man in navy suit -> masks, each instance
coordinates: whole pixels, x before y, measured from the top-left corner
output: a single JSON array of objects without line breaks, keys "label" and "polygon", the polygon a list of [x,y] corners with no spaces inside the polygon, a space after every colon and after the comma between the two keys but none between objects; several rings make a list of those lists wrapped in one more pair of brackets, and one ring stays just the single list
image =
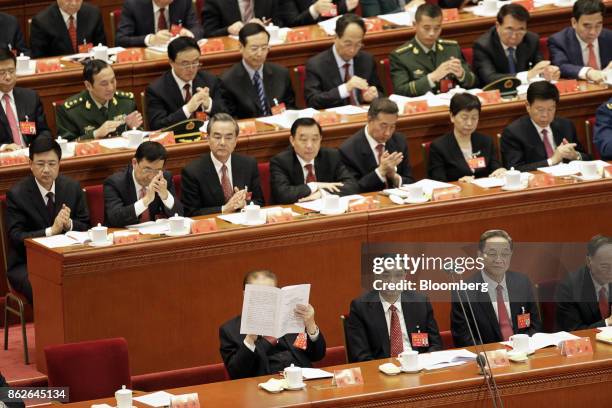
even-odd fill
[{"label": "man in navy suit", "polygon": [[187,217],[215,213],[232,213],[241,210],[249,201],[262,206],[264,202],[257,165],[254,158],[234,153],[239,131],[238,123],[229,115],[225,113],[218,113],[209,120],[207,131],[207,138],[210,148],[210,154],[206,154],[188,164],[182,171],[182,199]]},{"label": "man in navy suit", "polygon": [[78,182],[68,177],[59,174],[61,155],[61,147],[49,136],[42,136],[34,139],[29,148],[30,165],[32,174],[15,184],[7,193],[7,214],[8,234],[10,243],[7,274],[10,284],[31,302],[32,298],[32,288],[28,278],[25,239],[57,235],[70,231],[86,231],[89,227],[89,215],[85,196]]},{"label": "man in navy suit", "polygon": [[2,27],[0,34],[0,47],[2,48],[6,47],[17,51],[17,55],[24,52],[24,55],[30,55],[30,51],[27,47],[21,29],[17,20],[14,16],[4,13],[0,13],[0,27]]},{"label": "man in navy suit", "polygon": [[612,30],[603,27],[605,6],[601,0],[578,0],[573,7],[573,16],[571,20],[572,28],[568,27],[550,37],[548,41],[552,63],[560,68],[562,77],[583,79],[595,82],[604,82],[606,75],[605,70],[612,70]]},{"label": "man in navy suit", "polygon": [[191,37],[197,40],[202,39],[203,31],[195,13],[191,0],[126,0],[123,5],[121,16],[117,30],[117,45],[124,47],[135,47],[165,45],[174,36],[171,32],[172,25],[182,26],[178,35]]}]

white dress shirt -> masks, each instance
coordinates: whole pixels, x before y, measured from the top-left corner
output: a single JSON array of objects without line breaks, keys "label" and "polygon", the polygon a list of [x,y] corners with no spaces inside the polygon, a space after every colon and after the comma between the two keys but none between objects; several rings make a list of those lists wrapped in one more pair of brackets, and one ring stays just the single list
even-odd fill
[{"label": "white dress shirt", "polygon": [[[583,66],[580,70],[578,74],[579,78],[584,80],[588,79],[586,77],[588,70],[593,68],[588,66],[589,56],[589,51],[588,44],[580,39],[580,38],[576,33],[576,37],[579,43],[582,52]],[[599,50],[598,38],[593,43],[593,50],[595,54],[597,65],[600,69],[602,69]]]},{"label": "white dress shirt", "polygon": [[[192,81],[186,82],[177,76],[173,68],[171,70],[172,75],[177,85],[184,100],[185,98],[185,93],[184,86],[189,84],[190,89],[193,89]],[[186,119],[192,116],[187,108],[187,103],[181,107]],[[210,114],[212,107],[213,101],[211,96],[208,108],[203,111]]]},{"label": "white dress shirt", "polygon": [[[71,15],[67,13],[60,8],[61,9],[59,9],[67,28],[69,27],[69,19]],[[77,14],[79,13],[74,13],[76,14],[72,15],[74,19],[74,24],[76,29],[77,23]],[[77,43],[79,43],[79,39],[77,37]]]},{"label": "white dress shirt", "polygon": [[[150,40],[153,35],[158,32],[158,22],[161,8],[153,0],[152,2],[154,21],[154,33],[147,34],[144,41],[146,46],[150,46]],[[169,5],[165,7],[164,14],[165,19],[169,30]]]},{"label": "white dress shirt", "polygon": [[316,178],[316,173],[315,169],[314,160],[312,160],[309,162],[304,161],[296,152],[296,156],[299,162],[303,172],[304,176],[304,183],[310,188],[311,192],[311,194],[317,191],[318,187],[316,182],[305,183],[308,175],[308,170],[304,167],[308,164],[312,164],[312,171]]},{"label": "white dress shirt", "polygon": [[[135,202],[134,207],[137,218],[148,208],[144,203],[144,198],[140,198]],[[169,190],[168,195],[166,199],[162,201],[167,209],[171,209],[174,205],[174,199]],[[139,198],[140,196],[140,192],[143,187],[138,183],[134,174],[134,170],[132,170],[132,176],[135,188],[136,193],[136,197]]]},{"label": "white dress shirt", "polygon": [[[397,308],[396,312],[400,322],[401,332],[402,332],[403,348],[404,351],[410,350],[412,349],[404,318],[403,315],[401,299],[401,294],[393,304]],[[385,300],[379,292],[379,298],[381,302],[384,312],[389,336],[391,331],[391,314],[390,307],[392,304]],[[390,356],[393,357],[398,357],[396,356]]]},{"label": "white dress shirt", "polygon": [[[332,46],[332,50],[343,84],[339,85],[338,88],[340,98],[344,99],[349,98],[350,93],[349,92],[346,85],[345,74],[345,70],[344,65],[348,63],[349,65],[349,73],[350,77],[354,76],[354,58],[349,61],[345,61],[338,53],[335,46]],[[355,94],[355,91],[353,91],[353,95],[356,101],[358,100]]]},{"label": "white dress shirt", "polygon": [[[21,131],[19,127],[19,120],[17,112],[17,109],[14,98],[13,91],[12,89],[10,92],[8,92],[10,103],[7,107],[4,100],[5,93],[0,92],[0,103],[6,115],[7,109],[11,109],[15,118],[17,122],[17,132],[18,130],[22,146],[26,146],[25,145],[23,138],[21,135]],[[2,144],[0,147],[0,151],[4,150],[6,144]]]},{"label": "white dress shirt", "polygon": [[[49,197],[48,199],[47,195],[50,191],[52,193],[57,206],[57,198],[55,192],[55,181],[52,185],[50,190],[48,190],[40,184],[35,177],[35,182],[43,199],[45,206],[48,204]],[[47,227],[45,230],[45,236],[50,237],[52,234],[52,227]],[[70,226],[68,231],[72,231],[72,219],[70,219]],[[54,219],[50,220],[53,224]]]},{"label": "white dress shirt", "polygon": [[[527,75],[528,75],[528,71],[527,71],[516,72],[515,77],[520,80],[522,84],[528,84],[529,82]],[[500,42],[502,45],[505,54],[507,58],[509,58],[508,49],[511,47],[506,46],[500,39]],[[517,54],[518,45],[517,47],[513,47],[514,49],[514,56],[515,66],[516,68],[517,60]]]},{"label": "white dress shirt", "polygon": [[512,319],[510,306],[509,295],[507,286],[506,281],[506,276],[504,274],[504,279],[500,282],[495,281],[488,276],[484,271],[481,271],[482,279],[483,277],[484,282],[488,284],[488,293],[490,297],[492,304],[493,308],[499,321],[499,315],[497,303],[497,286],[500,285],[503,287],[502,294],[503,292],[504,304],[508,315],[510,319]]},{"label": "white dress shirt", "polygon": [[232,175],[231,156],[228,159],[225,163],[220,162],[214,155],[211,151],[210,155],[217,174],[219,178],[219,181],[222,185],[222,167],[224,163],[227,168],[228,177],[230,185],[233,190],[233,179]]},{"label": "white dress shirt", "polygon": [[250,67],[243,59],[242,62],[243,65],[248,74],[250,79],[254,86],[253,79],[254,74],[255,76],[255,71],[259,73],[260,80],[265,91],[264,77],[263,74],[263,63],[262,65],[257,71]]},{"label": "white dress shirt", "polygon": [[[533,124],[537,131],[538,135],[544,144],[544,137],[542,133],[543,129],[547,130],[547,137],[551,147],[552,147],[553,152],[555,151],[557,146],[556,145],[550,125],[545,128],[543,128],[538,125],[532,120],[531,119],[532,123]],[[552,166],[552,158],[548,158],[547,160],[548,166]]]}]

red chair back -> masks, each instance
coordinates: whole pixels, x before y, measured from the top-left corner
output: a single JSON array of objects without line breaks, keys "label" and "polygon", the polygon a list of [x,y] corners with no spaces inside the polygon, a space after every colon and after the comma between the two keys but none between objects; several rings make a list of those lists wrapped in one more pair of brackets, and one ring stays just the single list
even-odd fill
[{"label": "red chair back", "polygon": [[548,39],[548,37],[540,37],[539,42],[539,50],[544,60],[550,60],[550,54],[547,43]]},{"label": "red chair back", "polygon": [[120,8],[114,10],[109,13],[110,15],[110,25],[111,31],[110,35],[111,45],[115,46],[116,35],[117,29],[121,16],[122,11]]},{"label": "red chair back", "polygon": [[150,392],[181,387],[225,381],[230,379],[223,363],[168,371],[132,376],[133,388],[141,391]]},{"label": "red chair back", "polygon": [[383,86],[387,95],[391,95],[394,91],[393,83],[391,77],[390,66],[390,62],[388,58],[384,58],[379,61],[379,78],[382,78]]},{"label": "red chair back", "polygon": [[181,174],[175,174],[177,175],[173,175],[172,179],[174,186],[176,195],[175,199],[179,200],[181,199],[181,188],[182,178]]},{"label": "red chair back", "polygon": [[461,51],[466,62],[472,67],[473,63],[473,49],[470,47],[465,47],[467,48],[462,48]]},{"label": "red chair back", "polygon": [[543,331],[548,333],[552,333],[556,331],[556,302],[554,301],[556,289],[559,282],[557,279],[540,282],[536,286],[537,295],[540,309]]},{"label": "red chair back", "polygon": [[114,338],[44,347],[44,351],[47,364],[47,371],[49,387],[69,387],[70,402],[112,397],[115,391],[119,389],[124,385],[128,388],[132,388],[129,365],[127,341],[123,338]]},{"label": "red chair back", "polygon": [[262,190],[264,197],[265,203],[268,204],[272,203],[271,193],[270,178],[269,162],[265,162],[263,163],[258,163],[258,170],[260,178],[260,182]]},{"label": "red chair back", "polygon": [[347,364],[346,357],[345,346],[336,346],[334,347],[329,347],[326,349],[326,353],[325,357],[321,360],[312,364],[316,368],[320,368],[332,366],[337,365]]},{"label": "red chair back", "polygon": [[95,185],[93,186],[89,186],[84,189],[87,201],[90,217],[91,226],[95,226],[99,223],[103,225],[104,223],[104,200],[103,185]]},{"label": "red chair back", "polygon": [[301,65],[294,68],[292,72],[293,72],[292,79],[296,97],[296,103],[297,107],[301,108],[305,108],[307,107],[305,99],[305,95],[304,91],[305,87],[306,69],[304,65]]},{"label": "red chair back", "polygon": [[431,142],[425,142],[421,144],[421,145],[423,160],[425,170],[427,173],[428,164]]},{"label": "red chair back", "polygon": [[449,330],[445,331],[440,332],[441,340],[442,338],[443,349],[445,350],[454,348],[454,341],[452,336],[452,332]]}]

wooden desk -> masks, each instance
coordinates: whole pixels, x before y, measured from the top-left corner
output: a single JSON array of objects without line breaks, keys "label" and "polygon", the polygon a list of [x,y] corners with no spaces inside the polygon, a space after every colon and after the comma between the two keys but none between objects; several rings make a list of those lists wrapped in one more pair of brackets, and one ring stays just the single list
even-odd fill
[{"label": "wooden desk", "polygon": [[[130,345],[130,365],[134,374],[201,365],[219,361],[218,329],[221,324],[240,313],[242,301],[242,279],[246,271],[258,268],[269,268],[277,273],[280,286],[307,282],[312,284],[311,301],[317,311],[317,322],[325,334],[329,347],[342,344],[339,315],[347,312],[350,301],[361,293],[360,264],[361,245],[370,242],[476,242],[483,231],[494,228],[506,229],[516,242],[586,242],[595,234],[612,230],[612,179],[588,183],[576,183],[559,180],[555,186],[510,193],[496,189],[484,190],[472,185],[463,186],[461,199],[417,205],[393,206],[386,197],[381,197],[382,206],[379,210],[328,217],[313,215],[285,223],[244,228],[217,221],[221,231],[178,238],[159,238],[130,244],[99,248],[82,247],[65,250],[50,250],[32,241],[27,242],[29,273],[36,299],[35,306],[37,369],[46,371],[43,349],[46,345],[100,338],[124,336]],[[441,331],[449,328],[449,302],[439,302],[434,307]]]},{"label": "wooden desk", "polygon": [[[309,380],[304,391],[286,391],[279,394],[270,394],[258,388],[257,384],[266,381],[270,376],[223,382],[168,390],[172,394],[198,393],[201,406],[247,408],[298,407],[413,407],[480,408],[492,406],[489,394],[475,362],[470,362],[463,365],[413,374],[402,374],[395,376],[386,376],[377,369],[379,365],[393,360],[387,359],[332,367],[336,369],[354,367],[360,367],[364,378],[364,385],[339,388],[331,386],[331,379]],[[594,341],[594,329],[575,332],[578,336],[588,336],[592,339],[594,351],[593,356],[568,358],[560,355],[557,348],[540,349],[524,364],[511,363],[510,367],[493,370],[505,408],[544,406],[575,407],[583,406],[607,407],[612,397],[612,346]],[[67,404],[67,408],[87,408],[93,403],[115,404],[115,399],[108,399]],[[501,344],[487,344],[486,349],[501,349]],[[147,407],[137,402],[133,403],[138,407]]]}]

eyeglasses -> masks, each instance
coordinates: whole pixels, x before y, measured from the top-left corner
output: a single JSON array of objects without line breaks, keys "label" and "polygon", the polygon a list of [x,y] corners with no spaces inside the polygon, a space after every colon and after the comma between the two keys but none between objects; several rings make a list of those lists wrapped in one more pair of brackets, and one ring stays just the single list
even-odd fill
[{"label": "eyeglasses", "polygon": [[363,42],[360,41],[355,43],[348,41],[341,41],[340,43],[342,47],[346,48],[359,49],[363,47]]},{"label": "eyeglasses", "polygon": [[556,109],[556,107],[552,108],[545,108],[537,107],[539,108],[534,108],[534,111],[538,114],[540,115],[547,114],[551,115],[555,113]]},{"label": "eyeglasses", "polygon": [[0,77],[3,77],[7,75],[12,76],[16,74],[16,69],[9,69],[5,70],[0,70]]},{"label": "eyeglasses", "polygon": [[224,135],[226,136],[220,135],[213,135],[209,138],[218,143],[224,140],[227,142],[233,142],[236,138],[236,136],[234,135]]},{"label": "eyeglasses", "polygon": [[161,168],[160,168],[142,167],[139,168],[143,171],[142,172],[149,174],[156,174],[163,169]]},{"label": "eyeglasses", "polygon": [[200,63],[199,61],[195,61],[193,62],[182,62],[178,64],[179,67],[183,69],[195,69],[200,67]]},{"label": "eyeglasses", "polygon": [[250,46],[246,48],[252,53],[256,53],[259,51],[263,52],[267,52],[269,49],[269,45],[264,45],[260,46]]},{"label": "eyeglasses", "polygon": [[58,165],[58,161],[35,161],[34,164],[37,168],[42,169],[43,169],[48,166],[50,168],[54,168]]},{"label": "eyeglasses", "polygon": [[505,259],[510,257],[512,254],[512,252],[510,251],[503,251],[500,253],[499,253],[495,251],[486,251],[485,254],[487,258],[492,258],[494,259],[500,257]]},{"label": "eyeglasses", "polygon": [[526,34],[527,30],[523,28],[519,29],[505,28],[502,30],[505,35],[511,36],[515,35],[519,35],[521,36]]}]

